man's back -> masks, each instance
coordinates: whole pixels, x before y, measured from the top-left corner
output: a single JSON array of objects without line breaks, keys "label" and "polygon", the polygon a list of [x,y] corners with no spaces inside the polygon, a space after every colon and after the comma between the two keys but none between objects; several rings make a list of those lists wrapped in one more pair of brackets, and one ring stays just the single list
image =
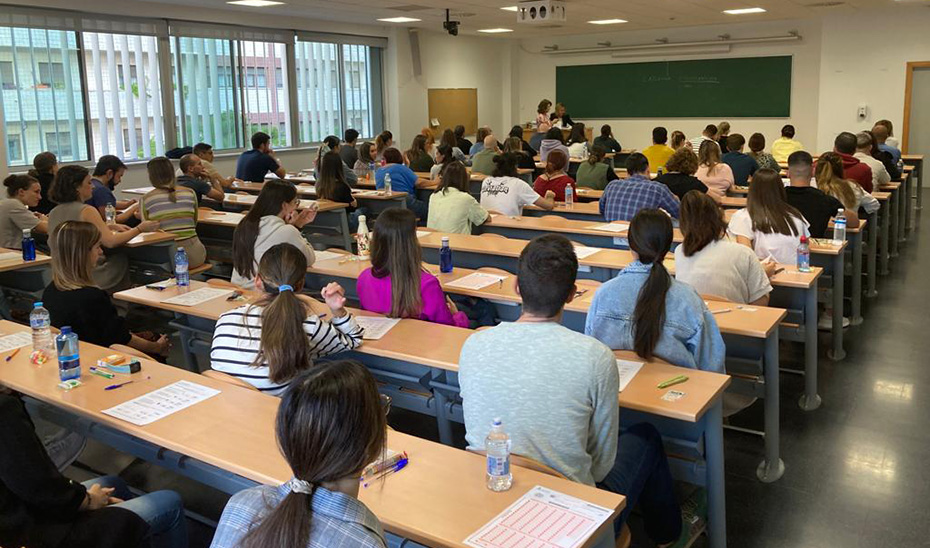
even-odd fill
[{"label": "man's back", "polygon": [[279,167],[277,163],[271,156],[256,149],[253,149],[242,153],[237,161],[236,172],[236,178],[248,182],[263,182],[268,172],[276,169]]},{"label": "man's back", "polygon": [[813,187],[796,187],[790,186],[785,189],[788,203],[800,211],[809,224],[809,230],[812,238],[825,238],[830,218],[834,216],[843,205],[835,198]]},{"label": "man's back", "polygon": [[353,168],[359,157],[358,151],[355,144],[343,143],[340,148],[339,152],[344,164],[350,168]]},{"label": "man's back", "polygon": [[492,149],[483,149],[472,157],[472,172],[487,175],[492,175],[495,166],[493,160],[494,156],[498,153]]},{"label": "man's back", "polygon": [[550,466],[573,480],[591,485],[604,477],[614,464],[619,422],[618,401],[619,377],[614,356],[608,348],[597,340],[572,331],[554,322],[517,322],[504,324],[472,335],[463,347],[459,363],[467,441],[470,447],[482,449],[493,418],[500,418],[513,443],[513,453],[533,458]]},{"label": "man's back", "polygon": [[729,165],[734,175],[734,181],[737,186],[747,186],[749,177],[753,175],[758,168],[758,164],[755,159],[746,154],[736,151],[730,151],[723,155],[721,159],[723,163]]},{"label": "man's back", "polygon": [[646,208],[662,208],[676,219],[679,215],[679,203],[668,187],[660,183],[651,181],[640,175],[626,179],[616,180],[608,184],[599,202],[599,210],[608,222],[620,220],[625,221],[631,221],[640,210]]}]

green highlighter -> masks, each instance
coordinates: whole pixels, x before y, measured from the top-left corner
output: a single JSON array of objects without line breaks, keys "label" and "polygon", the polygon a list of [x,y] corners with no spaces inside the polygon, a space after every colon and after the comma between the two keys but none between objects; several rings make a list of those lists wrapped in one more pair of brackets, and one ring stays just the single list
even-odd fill
[{"label": "green highlighter", "polygon": [[677,376],[662,382],[657,385],[657,388],[662,389],[667,388],[674,385],[686,382],[688,379],[688,377],[684,375],[679,375]]}]

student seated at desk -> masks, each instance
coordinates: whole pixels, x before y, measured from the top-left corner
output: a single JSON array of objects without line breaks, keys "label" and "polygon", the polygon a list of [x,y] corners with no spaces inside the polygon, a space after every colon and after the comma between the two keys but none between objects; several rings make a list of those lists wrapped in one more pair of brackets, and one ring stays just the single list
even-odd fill
[{"label": "student seated at desk", "polygon": [[[673,150],[679,150],[680,148],[687,147],[691,148],[691,144],[684,133],[680,130],[676,130],[672,132],[670,139],[670,145]],[[694,152],[693,147],[691,152]]]},{"label": "student seated at desk", "polygon": [[605,124],[600,127],[600,136],[593,138],[593,145],[603,147],[606,152],[612,152],[617,153],[621,151],[621,145],[614,137],[612,133],[612,129],[610,125]]},{"label": "student seated at desk", "polygon": [[[800,212],[808,223],[811,237],[818,238],[826,237],[829,222],[844,206],[841,201],[817,188],[811,187],[812,165],[812,158],[807,152],[801,151],[792,154],[789,158],[789,175],[790,185],[784,189],[788,204]],[[845,211],[848,228],[855,228],[859,226],[857,207]]]},{"label": "student seated at desk", "polygon": [[557,128],[551,128],[546,134],[540,145],[539,152],[540,161],[544,163],[547,161],[548,156],[551,151],[558,150],[562,151],[567,156],[569,156],[569,152],[568,147],[562,142],[562,131]]},{"label": "student seated at desk", "polygon": [[400,151],[394,148],[388,148],[383,154],[384,167],[377,170],[375,175],[376,189],[383,190],[385,175],[390,175],[392,184],[392,192],[406,192],[406,206],[415,213],[418,219],[425,220],[428,214],[428,203],[418,198],[416,192],[417,176],[409,167],[404,164],[404,160]]},{"label": "student seated at desk", "polygon": [[857,211],[861,208],[869,214],[877,212],[880,208],[880,202],[873,196],[863,190],[861,186],[854,182],[842,178],[843,171],[842,158],[837,154],[829,152],[819,156],[815,176],[818,189],[824,193],[835,198],[840,201],[845,209],[851,211]]},{"label": "student seated at desk", "polygon": [[389,148],[392,148],[394,144],[393,139],[393,135],[390,131],[384,130],[376,137],[375,144],[374,157],[376,164],[383,166],[384,165],[383,158],[383,152]]},{"label": "student seated at desk", "polygon": [[193,145],[192,153],[200,159],[204,178],[213,185],[218,185],[224,189],[230,187],[236,178],[232,176],[223,177],[213,165],[215,157],[212,145],[202,142]]},{"label": "student seated at desk", "polygon": [[46,151],[37,154],[33,160],[33,169],[29,170],[28,174],[34,178],[40,183],[41,191],[41,196],[38,205],[31,208],[35,211],[47,215],[55,205],[48,197],[48,193],[55,175],[59,168],[57,158],[54,153]]},{"label": "student seated at desk", "polygon": [[363,142],[358,148],[358,158],[353,167],[353,170],[359,179],[369,175],[372,163],[376,164],[374,156],[375,148],[375,144],[371,142]]},{"label": "student seated at desk", "polygon": [[322,289],[321,295],[331,311],[331,321],[324,320],[311,309],[313,299],[301,293],[307,268],[307,261],[303,251],[288,243],[281,243],[272,247],[262,256],[255,279],[255,287],[262,295],[257,301],[223,313],[216,322],[211,351],[211,368],[231,375],[251,384],[263,392],[278,396],[285,390],[288,382],[302,371],[314,366],[314,360],[323,356],[356,349],[362,342],[362,331],[352,315],[345,310],[344,290],[337,283],[331,283]]},{"label": "student seated at desk", "polygon": [[[338,137],[331,135],[325,138],[323,142],[317,150],[317,156],[314,162],[314,177],[319,178],[321,160],[323,156],[330,152],[335,152],[340,154],[340,159],[342,159],[341,154],[341,143]],[[354,187],[357,183],[357,175],[352,169],[343,162],[342,165],[343,175],[349,185]]]},{"label": "student seated at desk", "polygon": [[734,149],[729,147],[729,140],[731,125],[728,121],[724,121],[717,125],[718,131],[717,130],[716,140],[720,148],[721,154],[725,154]]},{"label": "student seated at desk", "polygon": [[457,125],[453,132],[456,140],[456,144],[461,151],[466,155],[469,155],[473,144],[471,141],[465,138],[465,127],[462,125]]},{"label": "student seated at desk", "polygon": [[[891,175],[886,168],[884,163],[881,159],[876,158],[872,155],[873,145],[873,138],[870,132],[863,131],[856,134],[857,144],[857,149],[853,156],[870,167],[872,174],[872,181],[873,189],[878,189],[883,185],[890,183],[892,179]],[[890,161],[890,155],[888,157]]]},{"label": "student seated at desk", "polygon": [[116,344],[128,345],[147,354],[166,356],[170,347],[169,339],[165,334],[153,342],[132,333],[127,327],[125,318],[121,317],[107,293],[96,286],[92,277],[93,269],[102,253],[100,233],[91,223],[79,221],[66,221],[56,228],[52,249],[52,281],[44,290],[42,301],[49,312],[52,325],[58,328],[69,325],[81,341],[106,347]]},{"label": "student seated at desk", "polygon": [[[801,236],[809,236],[808,223],[800,212],[788,203],[784,185],[779,174],[773,170],[761,169],[756,172],[752,179],[747,198],[747,207],[737,211],[730,220],[727,233],[738,242],[754,250],[757,257],[764,260],[770,258],[781,264],[796,264],[799,241]],[[808,171],[807,179],[811,179]]]},{"label": "student seated at desk", "polygon": [[494,159],[495,167],[491,177],[486,178],[481,184],[480,199],[481,206],[489,211],[516,217],[521,215],[523,207],[527,205],[535,205],[548,211],[555,207],[555,193],[549,190],[544,197],[540,197],[531,185],[518,178],[516,165],[519,160],[517,153],[511,153],[498,154]]},{"label": "student seated at desk", "polygon": [[710,195],[715,201],[719,202],[722,194],[710,190],[701,180],[694,176],[698,166],[698,157],[690,147],[681,147],[666,162],[666,172],[658,176],[655,180],[665,185],[677,198],[682,199],[689,192],[693,190]]},{"label": "student seated at desk", "polygon": [[616,180],[608,184],[599,202],[599,210],[601,214],[608,222],[632,220],[641,209],[650,208],[660,208],[676,219],[679,214],[679,200],[665,185],[649,180],[649,162],[642,153],[633,153],[628,158],[626,164],[628,178]]},{"label": "student seated at desk", "polygon": [[[863,132],[870,137],[871,146],[869,153],[871,157],[880,161],[893,181],[897,181],[901,179],[902,173],[897,164],[890,153],[884,151],[879,148],[877,139],[872,131],[868,130]],[[858,145],[858,136],[857,143]]]},{"label": "student seated at desk", "polygon": [[595,189],[596,190],[604,190],[610,182],[619,178],[615,171],[604,161],[606,152],[604,148],[598,144],[592,147],[589,157],[577,167],[576,180],[577,186]]},{"label": "student seated at desk", "polygon": [[668,139],[668,133],[666,128],[661,126],[653,128],[652,137],[653,144],[642,151],[647,158],[652,169],[659,171],[663,170],[671,156],[674,154],[675,150],[667,145]]},{"label": "student seated at desk", "polygon": [[[704,142],[710,141],[717,143],[716,137],[717,139],[718,130],[717,126],[713,124],[708,124],[703,131],[701,135],[693,138],[689,141],[694,152],[700,156],[700,149]],[[719,144],[718,149],[719,151]]]},{"label": "student seated at desk", "polygon": [[427,139],[424,135],[420,134],[415,136],[409,149],[404,154],[406,162],[410,169],[416,172],[429,172],[434,164],[433,158],[427,150]]},{"label": "student seated at desk", "polygon": [[319,176],[316,181],[315,187],[317,198],[348,204],[346,208],[348,219],[349,230],[353,233],[358,230],[358,217],[367,213],[367,208],[358,208],[358,203],[352,193],[352,189],[346,180],[343,160],[337,152],[330,151],[322,158]]},{"label": "student seated at desk", "polygon": [[[514,125],[511,129],[508,135],[508,139],[513,138],[520,140],[521,146],[521,150],[527,154],[531,158],[535,156],[538,152],[532,145],[523,139],[523,128],[519,125]],[[506,147],[506,140],[505,145]]]},{"label": "student seated at desk", "polygon": [[554,150],[548,156],[544,173],[537,178],[534,183],[534,190],[541,196],[547,196],[550,191],[554,194],[554,200],[558,202],[565,202],[565,188],[571,186],[575,196],[577,192],[574,180],[566,174],[566,170],[569,160],[567,156],[560,150]]},{"label": "student seated at desk", "polygon": [[503,153],[509,153],[514,154],[517,159],[518,157],[517,168],[522,169],[536,170],[536,163],[534,159],[533,153],[526,151],[522,139],[514,137],[510,137],[505,140],[504,144]]},{"label": "student seated at desk", "polygon": [[79,484],[61,474],[50,459],[36,432],[34,424],[21,398],[6,388],[0,389],[0,478],[0,546],[16,547],[23,546],[49,548],[187,548],[188,542],[187,525],[180,496],[172,491],[158,491],[134,498],[123,480],[115,476],[100,477]]},{"label": "student seated at desk", "polygon": [[870,193],[876,190],[873,186],[873,177],[871,169],[868,165],[854,156],[857,145],[857,139],[855,135],[849,132],[842,132],[836,138],[834,144],[834,152],[838,153],[843,159],[844,173],[844,178],[857,182],[865,191]]},{"label": "student seated at desk", "polygon": [[416,235],[416,218],[409,209],[392,208],[384,211],[377,218],[371,241],[371,266],[360,274],[357,281],[357,288],[360,304],[363,309],[397,318],[411,318],[460,327],[469,327],[469,321],[465,314],[456,310],[450,299],[445,296],[439,280],[422,267],[422,251]]},{"label": "student seated at desk", "polygon": [[9,249],[22,249],[23,230],[30,230],[34,234],[47,234],[48,230],[47,216],[30,211],[29,207],[36,207],[41,199],[41,185],[33,176],[22,174],[13,174],[4,179],[3,183],[6,188],[7,199],[0,200],[0,246]]},{"label": "student seated at desk", "polygon": [[772,143],[772,155],[777,162],[782,163],[787,162],[788,157],[793,153],[804,149],[802,143],[794,139],[795,135],[795,126],[788,124],[781,129],[781,136]]},{"label": "student seated at desk", "polygon": [[689,285],[703,295],[717,296],[733,302],[763,306],[767,305],[772,287],[768,277],[774,274],[776,263],[770,260],[761,263],[752,250],[726,238],[726,223],[723,217],[723,212],[712,199],[703,193],[691,191],[682,199],[680,227],[684,237],[683,244],[678,246],[675,251],[676,280]]},{"label": "student seated at desk", "polygon": [[706,140],[701,145],[698,154],[698,168],[695,175],[699,179],[709,188],[724,196],[728,190],[735,184],[735,179],[733,171],[730,166],[721,160],[721,155],[719,147],[715,141]]},{"label": "student seated at desk", "polygon": [[568,142],[569,158],[584,159],[588,157],[588,144],[585,133],[585,125],[580,122],[574,124],[572,127]]},{"label": "student seated at desk", "polygon": [[745,138],[740,134],[736,133],[731,135],[727,139],[727,146],[728,150],[720,159],[721,163],[729,166],[732,171],[733,177],[733,184],[740,186],[746,186],[750,177],[760,167],[755,159],[743,152],[745,144]]},{"label": "student seated at desk", "polygon": [[766,142],[763,134],[758,132],[752,134],[749,139],[748,144],[750,150],[748,156],[755,160],[759,169],[771,169],[775,171],[780,171],[780,167],[778,163],[771,154],[764,152]]},{"label": "student seated at desk", "polygon": [[437,147],[436,162],[430,169],[430,181],[438,181],[446,166],[447,166],[454,161],[457,161],[454,155],[452,148],[445,144],[442,144]]},{"label": "student seated at desk", "polygon": [[873,127],[878,126],[883,126],[887,131],[887,137],[885,138],[885,142],[889,147],[899,148],[899,143],[898,139],[893,136],[893,123],[889,120],[883,119],[876,122]]},{"label": "student seated at desk", "polygon": [[149,180],[154,189],[141,198],[139,211],[140,217],[144,220],[159,221],[161,229],[176,236],[177,247],[183,247],[187,254],[190,268],[197,268],[206,261],[206,250],[197,235],[196,230],[198,215],[198,200],[195,192],[189,188],[177,186],[173,166],[170,160],[164,157],[155,157],[146,164]]},{"label": "student seated at desk", "polygon": [[277,443],[293,474],[293,478],[280,486],[261,485],[238,492],[229,501],[220,519],[211,548],[336,548],[385,548],[386,541],[378,518],[358,499],[361,474],[366,466],[383,456],[387,437],[387,420],[375,380],[365,367],[354,361],[323,362],[295,378],[278,407],[275,425]]},{"label": "student seated at desk", "polygon": [[470,148],[470,155],[472,158],[485,148],[484,142],[489,135],[493,135],[491,128],[487,126],[478,127],[476,134],[476,141]]},{"label": "student seated at desk", "polygon": [[672,243],[673,229],[668,215],[656,209],[646,209],[639,212],[629,225],[628,240],[634,260],[613,279],[604,283],[596,292],[587,315],[585,333],[596,338],[615,350],[632,350],[646,361],[657,357],[679,366],[724,373],[725,346],[714,318],[695,289],[671,277],[663,263]]},{"label": "student seated at desk", "polygon": [[444,169],[442,179],[436,191],[431,195],[427,227],[439,232],[468,234],[472,234],[472,226],[481,225],[490,221],[490,215],[469,192],[470,184],[470,175],[462,162],[454,161]]},{"label": "student seated at desk", "polygon": [[344,139],[340,146],[339,154],[344,164],[351,169],[356,163],[358,159],[358,153],[356,145],[359,134],[357,130],[351,128],[344,130]]},{"label": "student seated at desk", "polygon": [[264,182],[266,175],[270,172],[283,179],[286,175],[286,171],[276,156],[271,146],[271,137],[265,132],[256,132],[251,137],[252,149],[241,154],[237,161],[235,178],[243,181],[260,183]]},{"label": "student seated at desk", "polygon": [[136,200],[117,200],[113,192],[127,170],[127,166],[118,157],[111,155],[105,155],[99,159],[93,172],[92,187],[92,193],[85,203],[94,207],[98,212],[102,220],[106,220],[106,205],[112,205],[117,210],[116,223],[129,224],[133,219],[138,205]]},{"label": "student seated at desk", "polygon": [[437,164],[440,161],[438,157],[440,148],[444,145],[449,147],[451,156],[453,160],[457,160],[463,163],[463,164],[467,162],[467,158],[464,152],[459,148],[453,131],[448,128],[442,132],[439,144],[436,148],[436,152],[435,155]]},{"label": "student seated at desk", "polygon": [[278,180],[269,180],[263,187],[255,202],[235,229],[232,244],[233,264],[232,283],[251,290],[254,286],[254,276],[264,253],[277,244],[289,243],[303,252],[308,265],[312,265],[315,259],[313,249],[300,232],[303,227],[314,220],[316,216],[316,210],[311,208],[298,211],[299,200],[296,189],[292,183]]},{"label": "student seated at desk", "polygon": [[[67,221],[85,221],[95,226],[100,234],[103,247],[109,249],[118,248],[140,234],[157,230],[159,226],[158,221],[144,221],[132,228],[121,225],[106,225],[103,219],[95,208],[85,203],[90,197],[93,191],[90,173],[86,168],[78,165],[67,165],[59,169],[50,191],[50,199],[58,204],[49,214],[48,219],[49,246],[53,250],[51,258],[55,259],[55,230],[61,224]],[[93,270],[93,279],[96,286],[109,291],[118,288],[128,274],[128,258],[123,254],[116,252],[104,255],[103,262],[98,262]]]},{"label": "student seated at desk", "polygon": [[640,505],[648,536],[662,547],[677,540],[682,532],[681,512],[675,496],[671,474],[659,434],[651,424],[639,424],[620,432],[618,401],[619,378],[614,354],[602,343],[560,325],[563,307],[575,297],[578,261],[570,241],[565,236],[550,234],[534,238],[520,254],[516,289],[522,299],[522,316],[515,322],[507,322],[470,336],[463,345],[458,366],[467,443],[471,449],[482,450],[493,419],[500,418],[513,441],[512,454],[528,457],[549,466],[571,480],[624,495],[628,503],[613,525],[618,536],[633,508]]},{"label": "student seated at desk", "polygon": [[902,152],[895,146],[891,145],[888,141],[891,136],[890,122],[887,125],[877,124],[871,130],[874,137],[877,140],[878,146],[881,150],[890,154],[895,164],[899,163],[901,160]]},{"label": "student seated at desk", "polygon": [[200,157],[194,154],[187,154],[182,156],[179,162],[179,170],[182,174],[176,178],[177,185],[192,190],[196,195],[198,205],[203,203],[205,197],[219,204],[223,202],[225,198],[225,191],[223,186],[219,182],[214,179],[209,179],[204,170],[203,162]]},{"label": "student seated at desk", "polygon": [[488,175],[492,173],[494,168],[494,157],[500,153],[498,147],[496,137],[492,134],[488,134],[484,139],[482,149],[477,153],[472,155],[471,159],[472,165],[472,172],[479,174]]}]

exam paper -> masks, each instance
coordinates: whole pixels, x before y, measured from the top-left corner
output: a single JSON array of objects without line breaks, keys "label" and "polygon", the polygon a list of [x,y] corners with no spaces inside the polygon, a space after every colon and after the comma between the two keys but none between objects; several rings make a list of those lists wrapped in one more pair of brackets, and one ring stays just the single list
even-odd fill
[{"label": "exam paper", "polygon": [[111,408],[101,411],[105,414],[141,426],[146,425],[219,394],[219,390],[214,389],[187,381],[179,381],[172,384],[133,399]]},{"label": "exam paper", "polygon": [[226,201],[230,202],[246,204],[253,204],[256,202],[258,195],[249,195],[231,194],[226,197]]},{"label": "exam paper", "polygon": [[21,261],[23,258],[22,252],[4,252],[0,254],[0,262]]},{"label": "exam paper", "polygon": [[629,227],[629,223],[604,223],[606,224],[593,225],[585,228],[592,230],[595,230],[616,233],[626,232]]},{"label": "exam paper", "polygon": [[0,338],[0,352],[5,352],[31,345],[32,343],[31,333],[27,331],[15,333],[1,337]]},{"label": "exam paper", "polygon": [[535,486],[495,518],[464,541],[466,545],[476,548],[511,548],[516,547],[541,548],[576,548],[582,545],[612,513],[609,509],[588,503],[582,500],[539,486]]},{"label": "exam paper", "polygon": [[640,362],[618,359],[616,360],[618,369],[620,382],[619,383],[619,391],[621,392],[625,389],[642,367],[644,363]]},{"label": "exam paper", "polygon": [[380,339],[401,320],[397,318],[389,318],[373,316],[355,316],[358,325],[363,328],[364,332],[363,337],[364,340],[376,340]]},{"label": "exam paper", "polygon": [[314,251],[315,262],[344,258],[351,257],[350,255],[328,251]]},{"label": "exam paper", "polygon": [[574,248],[576,256],[579,260],[584,259],[592,255],[601,251],[601,248],[596,248],[584,246],[575,246]]},{"label": "exam paper", "polygon": [[233,293],[234,289],[223,289],[206,287],[177,295],[163,301],[166,304],[173,304],[181,306],[194,306],[213,299]]},{"label": "exam paper", "polygon": [[494,274],[476,272],[445,284],[446,287],[455,287],[464,289],[479,290],[494,284],[499,284],[507,277]]},{"label": "exam paper", "polygon": [[416,233],[417,238],[420,238],[428,235],[432,233],[428,231],[421,231],[417,230]]}]

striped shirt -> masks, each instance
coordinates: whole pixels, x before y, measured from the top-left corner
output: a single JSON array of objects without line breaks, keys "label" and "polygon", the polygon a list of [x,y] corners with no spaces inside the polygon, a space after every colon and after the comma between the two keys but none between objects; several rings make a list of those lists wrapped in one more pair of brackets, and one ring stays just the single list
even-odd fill
[{"label": "striped shirt", "polygon": [[196,224],[198,216],[198,202],[195,192],[185,187],[177,187],[175,194],[176,201],[172,202],[168,191],[160,189],[152,190],[141,199],[140,209],[145,220],[159,221],[161,230],[173,233],[180,238],[184,239],[196,236]]},{"label": "striped shirt", "polygon": [[[244,305],[220,315],[215,327],[211,351],[211,368],[229,374],[253,385],[261,391],[279,396],[287,386],[287,382],[279,384],[272,382],[269,377],[269,368],[266,362],[257,367],[252,365],[256,359],[260,348],[262,307],[251,305]],[[310,340],[312,359],[354,349],[361,344],[363,331],[351,314],[335,319],[330,323],[311,313],[303,322],[303,328]]]}]

